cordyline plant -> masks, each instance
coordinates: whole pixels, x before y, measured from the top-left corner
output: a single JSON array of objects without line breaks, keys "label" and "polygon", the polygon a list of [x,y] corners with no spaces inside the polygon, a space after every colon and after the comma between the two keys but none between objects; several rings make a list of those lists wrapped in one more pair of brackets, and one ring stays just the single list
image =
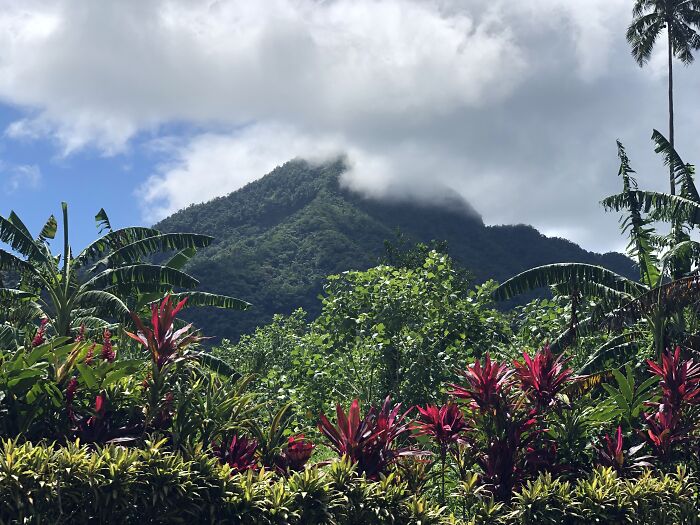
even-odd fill
[{"label": "cordyline plant", "polygon": [[[467,381],[461,385],[453,385],[449,393],[459,398],[471,401],[469,405],[474,419],[474,432],[470,434],[470,443],[477,461],[482,469],[482,480],[498,501],[508,501],[515,487],[531,476],[536,476],[539,471],[553,467],[557,444],[545,438],[542,424],[543,408],[548,407],[571,375],[562,358],[554,358],[547,347],[531,357],[526,354],[525,365],[516,364],[517,372],[506,364],[492,361],[489,355],[485,356],[483,364],[478,360],[459,374]],[[518,382],[513,380],[513,373],[517,373]]]},{"label": "cordyline plant", "polygon": [[318,429],[328,440],[331,448],[357,465],[358,472],[365,475],[370,479],[376,479],[382,473],[398,458],[404,456],[418,455],[422,453],[412,448],[398,445],[397,441],[409,431],[409,425],[405,418],[411,409],[401,414],[401,402],[391,407],[391,399],[388,395],[379,411],[373,405],[362,419],[360,415],[359,401],[354,399],[346,416],[341,406],[336,406],[336,424],[331,423],[325,415],[321,412]]},{"label": "cordyline plant", "polygon": [[666,351],[662,354],[660,364],[651,360],[647,360],[650,372],[660,377],[659,386],[662,391],[662,399],[660,410],[678,411],[686,404],[693,404],[700,403],[700,363],[695,363],[692,359],[686,360],[680,358],[681,347],[676,347],[675,351]]},{"label": "cordyline plant", "polygon": [[101,391],[95,398],[94,406],[84,413],[77,408],[74,403],[77,391],[78,383],[73,377],[69,382],[66,391],[66,408],[73,436],[83,443],[103,445],[109,443],[124,443],[134,441],[142,429],[139,424],[127,425],[120,426],[115,420],[112,405],[105,391]]},{"label": "cordyline plant", "polygon": [[465,370],[458,373],[467,381],[465,385],[452,384],[451,394],[459,398],[472,400],[472,404],[482,411],[498,410],[503,399],[503,395],[510,387],[510,381],[513,371],[504,363],[492,362],[488,353],[485,357],[483,367],[478,359]]},{"label": "cordyline plant", "polygon": [[601,445],[593,448],[596,452],[596,463],[601,466],[606,467],[613,468],[618,475],[623,476],[634,474],[645,468],[649,468],[653,465],[649,462],[650,456],[638,456],[644,445],[643,443],[625,450],[622,431],[622,427],[618,425],[615,438],[605,434],[601,440]]},{"label": "cordyline plant", "polygon": [[662,394],[661,403],[648,403],[648,406],[657,406],[657,412],[652,414],[643,414],[647,429],[644,435],[658,458],[665,462],[670,461],[675,445],[689,441],[692,433],[697,427],[697,423],[686,418],[688,406],[700,403],[700,364],[696,363],[691,359],[685,360],[681,358],[681,349],[677,346],[674,351],[667,350],[663,352],[659,363],[648,360],[649,371],[660,378],[659,385]]},{"label": "cordyline plant", "polygon": [[230,466],[233,473],[239,473],[258,468],[256,454],[258,445],[256,441],[235,434],[229,437],[224,436],[219,443],[212,443],[212,453],[218,459],[221,464],[226,464]]},{"label": "cordyline plant", "polygon": [[523,353],[524,363],[514,361],[515,373],[522,390],[538,411],[548,407],[555,401],[556,396],[563,388],[571,378],[573,371],[565,366],[570,359],[565,359],[563,355],[554,356],[548,344],[542,350],[537,352],[531,359],[527,352]]},{"label": "cordyline plant", "polygon": [[689,433],[692,428],[682,426],[680,414],[671,410],[665,410],[650,414],[643,415],[647,425],[647,430],[645,436],[652,448],[656,457],[665,462],[670,461],[674,445],[689,441]]},{"label": "cordyline plant", "polygon": [[192,327],[191,323],[178,330],[173,329],[176,316],[185,305],[188,299],[184,298],[174,305],[170,295],[166,295],[159,305],[151,304],[151,328],[147,328],[136,313],[131,312],[131,316],[138,330],[137,334],[126,332],[128,336],[135,340],[145,347],[149,349],[152,360],[159,370],[169,362],[175,359],[185,348],[201,339],[196,333],[189,333]]},{"label": "cordyline plant", "polygon": [[174,305],[171,297],[167,295],[159,305],[151,304],[151,328],[146,327],[138,315],[132,312],[131,316],[138,330],[136,334],[129,332],[125,332],[128,336],[137,341],[149,350],[152,364],[150,373],[144,384],[148,394],[148,400],[146,424],[150,428],[160,428],[170,420],[170,412],[172,408],[172,394],[168,392],[167,375],[169,365],[175,363],[183,357],[188,346],[202,339],[196,333],[189,333],[193,325],[189,324],[175,331],[174,324],[176,315],[184,306],[187,300],[187,296]]},{"label": "cordyline plant", "polygon": [[278,457],[277,464],[278,470],[284,473],[303,471],[305,467],[312,455],[315,445],[302,434],[298,434],[289,437],[286,445]]},{"label": "cordyline plant", "polygon": [[445,475],[447,451],[450,447],[464,442],[463,435],[468,429],[468,425],[459,406],[453,403],[449,403],[439,407],[430,404],[425,408],[418,406],[419,418],[410,426],[417,436],[430,436],[439,447],[441,463],[441,500],[444,505],[445,498]]}]

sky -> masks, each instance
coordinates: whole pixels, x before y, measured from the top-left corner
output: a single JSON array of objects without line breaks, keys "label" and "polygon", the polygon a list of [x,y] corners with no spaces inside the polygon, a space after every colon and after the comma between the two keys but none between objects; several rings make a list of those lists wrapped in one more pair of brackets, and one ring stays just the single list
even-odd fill
[{"label": "sky", "polygon": [[[449,187],[465,197],[489,224],[530,223],[548,235],[566,237],[593,251],[621,250],[624,246],[615,214],[604,213],[598,201],[619,190],[615,139],[623,140],[643,189],[666,190],[667,174],[650,141],[652,129],[667,130],[665,46],[661,40],[649,64],[641,70],[631,57],[624,35],[631,18],[631,0],[269,0],[149,0],[91,1],[59,0],[0,0],[0,214],[14,210],[37,231],[50,213],[59,214],[61,200],[69,202],[73,242],[79,247],[96,237],[93,216],[103,206],[116,226],[150,224],[185,206],[227,194],[297,156],[318,161],[344,154],[351,166],[343,182],[353,189],[377,197],[396,192],[407,198],[429,199],[437,187]],[[676,147],[686,162],[693,162],[700,142],[700,106],[694,103],[700,88],[700,66],[676,67]]]}]

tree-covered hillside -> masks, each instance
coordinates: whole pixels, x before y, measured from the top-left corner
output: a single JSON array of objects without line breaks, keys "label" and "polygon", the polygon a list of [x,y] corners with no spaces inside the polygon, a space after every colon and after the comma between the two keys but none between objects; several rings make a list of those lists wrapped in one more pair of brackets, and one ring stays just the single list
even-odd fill
[{"label": "tree-covered hillside", "polygon": [[288,313],[300,306],[314,316],[319,310],[318,296],[325,276],[351,269],[365,269],[375,264],[384,251],[384,240],[395,238],[397,230],[413,241],[446,240],[451,255],[474,274],[477,282],[491,278],[502,280],[533,266],[562,261],[577,261],[600,264],[626,275],[633,274],[632,262],[620,254],[598,255],[584,250],[568,240],[546,237],[530,226],[485,226],[467,203],[452,195],[447,195],[441,205],[426,205],[403,201],[380,201],[366,198],[340,187],[339,177],[345,168],[341,159],[318,166],[299,160],[290,161],[258,180],[226,196],[181,210],[157,225],[163,231],[205,232],[216,239],[211,246],[198,252],[186,270],[202,281],[200,289],[236,296],[253,303],[251,310],[233,315],[229,312],[213,309],[188,313],[206,334],[234,338],[269,320],[274,313]]}]

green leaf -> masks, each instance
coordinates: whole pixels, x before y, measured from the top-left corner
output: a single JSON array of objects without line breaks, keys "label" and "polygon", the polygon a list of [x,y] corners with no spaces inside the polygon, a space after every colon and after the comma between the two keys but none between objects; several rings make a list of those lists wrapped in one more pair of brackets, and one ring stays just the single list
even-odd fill
[{"label": "green leaf", "polygon": [[197,359],[215,372],[229,377],[236,381],[242,377],[236,370],[223,360],[208,353],[204,352],[199,352],[194,354]]},{"label": "green leaf", "polygon": [[43,242],[49,239],[54,239],[57,232],[58,223],[54,215],[51,215],[42,228],[39,235],[38,239]]},{"label": "green leaf", "polygon": [[86,247],[73,261],[73,266],[77,268],[86,266],[87,264],[100,258],[106,253],[141,239],[152,237],[161,233],[160,231],[151,228],[139,227],[130,227],[112,231],[96,240]]},{"label": "green leaf", "polygon": [[106,212],[102,207],[96,215],[95,214],[95,219],[96,225],[100,233],[107,231],[112,231],[112,227],[110,221]]},{"label": "green leaf", "polygon": [[205,235],[182,233],[168,233],[164,234],[160,234],[135,241],[116,250],[100,261],[100,263],[110,266],[121,263],[131,263],[138,260],[143,257],[158,253],[175,250],[195,250],[209,245],[213,238]]},{"label": "green leaf", "polygon": [[42,247],[38,245],[28,232],[25,232],[26,227],[16,225],[8,219],[0,216],[0,241],[4,242],[10,246],[15,251],[25,256],[29,259],[44,262],[48,262],[47,256]]},{"label": "green leaf", "polygon": [[136,264],[134,265],[124,266],[113,269],[106,269],[85,283],[80,289],[87,291],[92,289],[118,285],[124,289],[129,289],[136,285],[146,283],[166,284],[172,286],[177,286],[185,288],[191,288],[198,285],[199,281],[185,273],[175,269],[163,266],[151,264]]},{"label": "green leaf", "polygon": [[184,307],[205,306],[236,310],[246,310],[252,305],[245,301],[232,297],[204,292],[194,291],[171,294],[173,301],[179,301],[186,297],[188,298]]},{"label": "green leaf", "polygon": [[91,367],[87,365],[80,363],[76,363],[75,367],[79,372],[82,379],[88,387],[88,388],[93,389],[98,387],[97,379]]},{"label": "green leaf", "polygon": [[192,248],[188,248],[179,252],[170,259],[166,264],[166,266],[177,269],[181,269],[196,253],[196,249]]},{"label": "green leaf", "polygon": [[89,306],[96,307],[100,310],[116,318],[129,316],[129,309],[123,301],[114,295],[106,291],[98,290],[88,290],[79,295],[79,305],[82,307]]},{"label": "green leaf", "polygon": [[633,397],[633,393],[632,388],[627,379],[619,370],[612,370],[612,373],[617,381],[620,392],[628,403],[632,401]]},{"label": "green leaf", "polygon": [[494,291],[494,299],[499,300],[506,300],[525,293],[544,287],[569,283],[588,282],[597,283],[603,287],[635,296],[646,289],[643,286],[601,266],[579,263],[560,263],[536,267],[525,271],[507,280]]}]

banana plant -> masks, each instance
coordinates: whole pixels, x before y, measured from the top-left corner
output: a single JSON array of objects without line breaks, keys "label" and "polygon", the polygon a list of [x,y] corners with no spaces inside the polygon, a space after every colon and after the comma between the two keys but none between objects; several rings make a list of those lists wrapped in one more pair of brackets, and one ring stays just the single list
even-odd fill
[{"label": "banana plant", "polygon": [[[559,293],[570,295],[573,307],[584,297],[595,302],[587,317],[579,321],[574,311],[572,324],[554,343],[553,348],[560,348],[571,343],[577,334],[602,328],[630,328],[631,332],[620,338],[616,338],[618,345],[608,344],[594,352],[595,360],[602,360],[606,355],[623,353],[633,339],[640,340],[640,323],[651,333],[655,352],[660,355],[671,339],[688,340],[694,334],[684,325],[688,307],[694,311],[700,287],[698,272],[700,245],[690,239],[689,231],[700,223],[700,197],[694,182],[694,169],[683,161],[662,134],[655,130],[652,136],[656,152],[663,156],[665,164],[673,167],[680,194],[674,195],[640,190],[623,145],[618,140],[619,174],[622,181],[622,192],[604,199],[602,204],[606,210],[622,212],[621,229],[629,238],[627,250],[639,267],[639,280],[626,278],[600,266],[577,263],[551,264],[530,269],[506,281],[494,291],[496,300],[504,300],[544,286],[551,286]],[[671,222],[670,233],[666,236],[658,235],[654,226],[659,221]]]},{"label": "banana plant", "polygon": [[[69,243],[68,205],[64,202],[62,208],[63,251],[58,255],[52,254],[50,241],[54,239],[58,230],[58,222],[52,214],[36,238],[13,211],[6,217],[0,216],[0,239],[9,249],[0,249],[0,273],[6,277],[0,283],[0,303],[7,312],[33,304],[42,316],[48,318],[57,336],[70,336],[81,324],[95,328],[101,328],[113,322],[129,322],[129,312],[138,309],[172,291],[193,289],[199,282],[180,268],[200,248],[208,246],[213,239],[208,236],[191,233],[164,233],[152,228],[136,227],[113,229],[106,213],[102,208],[95,218],[101,236],[76,255]],[[188,306],[212,306],[244,311],[250,304],[238,299],[210,293],[187,291]],[[154,262],[159,255],[173,250],[177,254],[165,263]]]}]

